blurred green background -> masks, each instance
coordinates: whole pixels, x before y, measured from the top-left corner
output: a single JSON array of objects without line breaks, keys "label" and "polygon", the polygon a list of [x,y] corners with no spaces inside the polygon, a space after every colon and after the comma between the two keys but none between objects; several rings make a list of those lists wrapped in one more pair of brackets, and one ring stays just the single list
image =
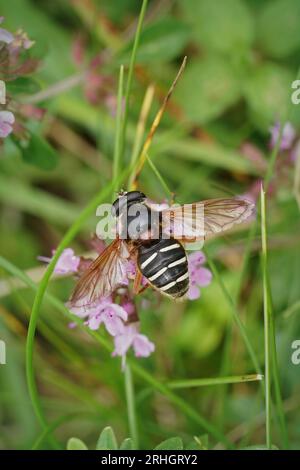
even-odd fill
[{"label": "blurred green background", "polygon": [[[300,120],[300,105],[290,107],[291,83],[297,76],[300,48],[300,0],[154,0],[149,2],[137,57],[129,110],[125,160],[129,162],[142,101],[148,85],[155,84],[155,93],[147,128],[174,78],[184,55],[188,56],[187,66],[165,114],[150,151],[153,162],[180,202],[190,202],[213,197],[248,194],[256,200],[258,183],[264,177],[270,156],[270,128],[279,120],[292,122],[297,136],[290,148],[279,152],[268,195],[269,262],[282,396],[290,447],[300,449],[299,366],[291,363],[292,341],[300,338],[299,309],[300,278],[299,169],[295,156]],[[0,254],[20,268],[40,279],[39,255],[50,256],[67,229],[93,195],[111,181],[115,123],[115,102],[120,63],[128,66],[141,2],[137,0],[0,0],[0,14],[6,18],[1,26],[13,32],[21,27],[35,43],[30,52],[40,61],[37,71],[6,86],[17,108],[25,97],[37,96],[35,104],[46,111],[42,122],[28,117],[23,123],[36,139],[27,152],[19,146],[15,137],[6,138],[0,148],[0,207],[1,215]],[[36,339],[35,353],[38,387],[49,423],[68,413],[78,413],[77,418],[60,424],[55,434],[62,445],[73,435],[81,438],[93,449],[101,428],[110,425],[120,441],[129,435],[123,376],[118,359],[113,358],[85,333],[69,328],[67,320],[44,301]],[[171,380],[246,374],[255,372],[238,329],[232,324],[232,308],[215,277],[197,301],[175,304],[146,292],[138,302],[141,310],[142,330],[157,346],[152,357],[139,361],[160,383]],[[27,324],[34,296],[28,289],[15,289],[3,269],[1,276],[0,334],[7,346],[7,364],[0,367],[0,447],[4,449],[30,448],[40,433],[26,389],[24,357]],[[208,243],[207,248],[237,306],[262,367],[264,363],[264,338],[259,229],[252,240],[250,255],[242,273],[242,268],[251,222]],[[260,384],[256,383],[191,388],[175,391],[183,400],[204,416],[237,447],[264,442],[264,405]],[[178,406],[139,377],[134,377],[140,446],[149,449],[171,436],[180,436],[186,444],[206,432]],[[152,199],[162,201],[167,197],[164,189],[149,165],[144,166],[139,187]],[[91,217],[72,246],[80,254],[88,249],[88,239],[96,224],[96,217]],[[62,300],[67,301],[73,281],[66,279],[51,282],[50,291]],[[283,447],[275,407],[273,441],[279,447]],[[209,435],[209,447],[217,446],[218,440]],[[79,77],[87,70],[92,72],[83,80]],[[41,446],[46,448],[52,445],[46,439]],[[283,313],[292,306],[291,314]]]}]

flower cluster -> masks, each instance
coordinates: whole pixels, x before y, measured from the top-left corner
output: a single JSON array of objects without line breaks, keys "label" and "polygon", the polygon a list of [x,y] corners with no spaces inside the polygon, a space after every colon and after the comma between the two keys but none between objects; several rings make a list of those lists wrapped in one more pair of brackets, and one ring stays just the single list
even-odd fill
[{"label": "flower cluster", "polygon": [[[300,143],[299,134],[290,122],[286,122],[283,126],[282,131],[280,131],[281,127],[280,122],[276,122],[270,129],[269,148],[273,151],[280,137],[280,142],[278,150],[281,157],[277,159],[272,180],[269,186],[269,195],[273,195],[277,192],[279,188],[290,184],[290,170],[293,170],[297,156],[300,152]],[[240,149],[248,160],[250,160],[254,167],[262,174],[266,172],[268,165],[263,153],[258,147],[251,143],[245,142]],[[252,184],[245,196],[248,200],[249,199],[255,203],[260,193],[261,183],[261,179],[256,179]]]},{"label": "flower cluster", "polygon": [[[0,139],[4,139],[13,132],[21,137],[25,130],[21,120],[28,117],[37,117],[36,108],[20,104],[11,96],[7,90],[11,82],[21,77],[26,76],[35,71],[38,65],[37,59],[31,58],[28,53],[29,49],[33,46],[34,42],[30,40],[24,31],[19,30],[14,34],[3,28],[0,28]],[[4,18],[0,16],[0,24],[3,23]]]},{"label": "flower cluster", "polygon": [[[147,357],[155,350],[155,346],[145,335],[140,333],[139,326],[139,320],[130,286],[131,281],[135,278],[136,268],[134,261],[129,260],[127,264],[125,276],[120,285],[112,295],[106,298],[101,298],[93,303],[89,303],[87,299],[83,299],[75,305],[68,305],[72,313],[78,317],[84,320],[86,325],[92,330],[98,330],[102,324],[108,333],[113,337],[115,347],[112,355],[122,357],[122,366],[124,367],[128,350],[132,348],[136,357]],[[200,297],[200,287],[206,286],[211,282],[212,276],[211,272],[203,266],[206,260],[203,252],[194,252],[188,258],[190,281],[190,288],[187,296],[191,301]],[[56,264],[54,272],[58,274],[71,274],[82,273],[88,266],[91,261],[81,257],[76,256],[74,252],[70,247],[63,251]],[[93,245],[97,252],[100,253],[104,248],[103,242],[94,240]],[[39,257],[40,261],[50,262],[51,258],[43,257]],[[143,278],[142,283],[143,287],[147,285],[147,280]]]},{"label": "flower cluster", "polygon": [[85,97],[89,103],[96,106],[102,104],[104,104],[112,116],[115,116],[117,104],[117,100],[114,92],[115,88],[115,82],[113,76],[104,71],[105,67],[105,56],[101,53],[96,55],[91,59],[87,57],[86,50],[86,43],[85,39],[81,34],[73,40],[72,57],[75,64],[79,69],[85,70],[83,86],[83,92]]}]

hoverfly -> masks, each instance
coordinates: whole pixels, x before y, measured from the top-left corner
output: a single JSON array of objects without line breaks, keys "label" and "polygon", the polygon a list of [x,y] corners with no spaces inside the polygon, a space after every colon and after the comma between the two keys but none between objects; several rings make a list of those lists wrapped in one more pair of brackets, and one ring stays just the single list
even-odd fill
[{"label": "hoverfly", "polygon": [[[141,205],[146,210],[143,217],[139,219],[137,226],[139,237],[133,236],[127,231],[121,236],[118,232],[115,239],[91,264],[78,281],[70,301],[74,305],[83,299],[90,303],[112,294],[121,284],[125,274],[128,261],[133,260],[136,267],[136,274],[134,282],[134,292],[138,294],[143,275],[153,288],[173,299],[182,299],[189,289],[189,274],[185,243],[190,240],[190,235],[195,240],[200,240],[213,234],[227,230],[248,218],[252,212],[254,206],[249,200],[234,198],[212,199],[181,206],[172,206],[164,210],[156,212],[159,230],[153,239],[151,235],[152,231],[151,221],[154,209],[143,192],[138,191],[120,192],[113,204],[113,213],[121,228],[126,223],[136,222],[135,217],[128,215],[130,207],[137,204]],[[202,208],[202,234],[196,227],[195,218],[198,208]],[[163,236],[170,221],[172,226],[171,235],[167,237]],[[189,237],[183,235],[188,231]]]}]

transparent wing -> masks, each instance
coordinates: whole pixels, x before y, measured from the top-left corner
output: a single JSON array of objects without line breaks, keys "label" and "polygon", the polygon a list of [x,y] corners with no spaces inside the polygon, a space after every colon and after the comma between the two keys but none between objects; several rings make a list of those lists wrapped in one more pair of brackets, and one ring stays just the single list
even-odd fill
[{"label": "transparent wing", "polygon": [[81,306],[91,304],[100,298],[104,298],[110,295],[123,280],[126,274],[126,266],[130,255],[126,245],[122,240],[116,239],[98,256],[83,274],[76,285],[70,300],[70,305],[75,306],[79,305]]},{"label": "transparent wing", "polygon": [[253,203],[245,199],[230,198],[226,199],[219,198],[201,201],[196,203],[179,206],[173,206],[168,209],[162,211],[161,219],[163,232],[179,240],[185,241],[194,240],[202,240],[207,236],[230,229],[235,224],[240,223],[248,218],[253,211],[254,207]]},{"label": "transparent wing", "polygon": [[215,199],[203,201],[204,205],[204,225],[205,235],[209,235],[230,229],[233,225],[238,224],[246,220],[253,212],[255,207],[253,203],[246,199],[228,198],[230,199]]}]

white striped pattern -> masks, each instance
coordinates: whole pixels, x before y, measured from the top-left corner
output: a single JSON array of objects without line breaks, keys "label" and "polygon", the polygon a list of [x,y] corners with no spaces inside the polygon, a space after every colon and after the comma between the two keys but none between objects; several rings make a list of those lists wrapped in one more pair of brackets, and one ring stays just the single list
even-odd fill
[{"label": "white striped pattern", "polygon": [[151,281],[153,281],[162,275],[162,274],[169,268],[165,267],[163,268],[154,274],[153,276],[149,277],[149,281],[153,282]]},{"label": "white striped pattern", "polygon": [[168,284],[164,286],[160,287],[160,290],[165,291],[172,287],[176,284],[176,281],[173,281]]},{"label": "white striped pattern", "polygon": [[180,247],[181,246],[177,243],[176,243],[172,245],[170,245],[161,249],[160,248],[160,252],[166,252],[173,249]]},{"label": "white striped pattern", "polygon": [[188,270],[186,273],[185,273],[181,276],[175,281],[170,282],[170,283],[165,285],[159,288],[163,291],[166,291],[172,287],[176,284],[188,278],[189,276]]},{"label": "white striped pattern", "polygon": [[176,261],[175,261],[168,265],[168,268],[171,268],[183,263],[186,262],[186,257],[184,257],[180,259]]},{"label": "white striped pattern", "polygon": [[143,269],[155,259],[158,253],[156,252],[154,253],[147,259],[141,264],[141,269]]},{"label": "white striped pattern", "polygon": [[176,280],[176,283],[178,283],[188,278],[189,276],[188,270],[187,272],[180,277]]}]

